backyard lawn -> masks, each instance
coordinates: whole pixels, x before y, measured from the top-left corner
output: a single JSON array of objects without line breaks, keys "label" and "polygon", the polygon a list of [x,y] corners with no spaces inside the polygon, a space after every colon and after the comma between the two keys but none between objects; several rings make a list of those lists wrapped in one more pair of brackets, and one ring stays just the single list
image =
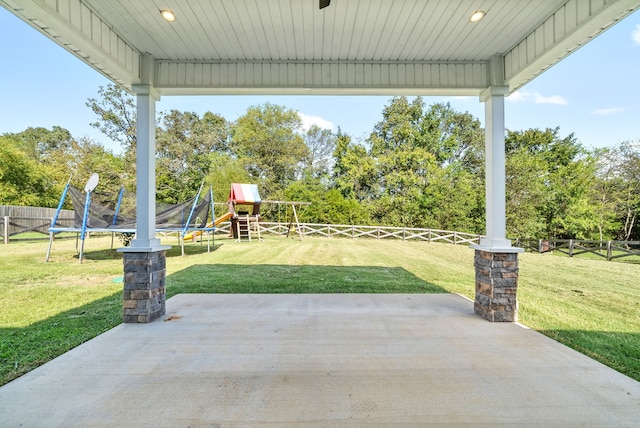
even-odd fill
[{"label": "backyard lawn", "polygon": [[[168,252],[167,269],[167,298],[179,293],[431,293],[454,292],[473,299],[474,291],[473,250],[464,245],[367,239],[307,238],[303,241],[268,235],[262,243],[236,243],[228,239],[216,239],[215,251],[208,253],[204,244],[188,244],[183,258],[178,245]],[[55,241],[50,263],[44,263],[47,242],[13,242],[0,248],[0,384],[4,384],[121,322],[122,256],[110,248],[111,237],[92,238],[86,242],[84,264],[78,264],[74,240]],[[640,265],[632,260],[615,262],[525,253],[520,255],[519,310],[520,322],[578,350],[640,381]],[[177,245],[174,237],[164,243]]]}]

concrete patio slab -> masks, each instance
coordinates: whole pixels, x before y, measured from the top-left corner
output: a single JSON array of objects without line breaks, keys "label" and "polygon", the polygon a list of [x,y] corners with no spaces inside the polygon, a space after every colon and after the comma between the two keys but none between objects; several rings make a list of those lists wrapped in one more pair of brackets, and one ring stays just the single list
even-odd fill
[{"label": "concrete patio slab", "polygon": [[640,383],[625,376],[534,331],[509,323],[490,323],[473,314],[472,303],[457,295],[370,295],[330,294],[322,295],[177,295],[167,302],[167,315],[150,324],[122,324],[18,379],[0,388],[0,427],[134,426],[139,427],[254,426],[258,427],[357,426],[367,425],[392,426],[432,425],[633,426],[640,426]]}]

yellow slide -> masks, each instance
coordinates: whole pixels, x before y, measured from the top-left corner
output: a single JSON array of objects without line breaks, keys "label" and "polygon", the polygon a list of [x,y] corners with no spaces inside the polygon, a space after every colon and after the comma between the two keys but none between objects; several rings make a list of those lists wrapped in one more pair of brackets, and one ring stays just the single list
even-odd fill
[{"label": "yellow slide", "polygon": [[[212,223],[207,224],[206,227],[209,228],[213,226],[216,226],[225,221],[229,219],[233,216],[233,213],[229,212],[218,218]],[[184,236],[183,240],[186,241],[194,238],[201,235],[204,231],[194,231]]]}]

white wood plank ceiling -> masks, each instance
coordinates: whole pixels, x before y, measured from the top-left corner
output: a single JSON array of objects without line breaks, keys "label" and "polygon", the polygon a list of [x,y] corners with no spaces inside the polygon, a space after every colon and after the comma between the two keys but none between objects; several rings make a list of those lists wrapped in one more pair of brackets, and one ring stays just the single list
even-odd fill
[{"label": "white wood plank ceiling", "polygon": [[[329,7],[320,11],[317,0],[0,0],[2,5],[113,80],[128,88],[139,83],[150,83],[162,94],[268,93],[381,94],[478,94],[490,85],[506,85],[512,92],[639,7],[640,0],[332,0]],[[174,22],[163,21],[160,9],[170,9],[177,15]],[[479,22],[473,24],[469,19],[475,10],[484,10],[487,16]],[[141,71],[144,56],[151,67],[150,73],[143,75]]]}]

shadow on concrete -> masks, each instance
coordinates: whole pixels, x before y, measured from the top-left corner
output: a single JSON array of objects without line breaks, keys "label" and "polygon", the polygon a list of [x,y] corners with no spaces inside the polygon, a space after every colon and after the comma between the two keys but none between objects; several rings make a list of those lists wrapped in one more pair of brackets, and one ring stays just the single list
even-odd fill
[{"label": "shadow on concrete", "polygon": [[201,264],[192,266],[167,276],[167,297],[182,293],[229,293],[246,294],[281,293],[294,294],[317,293],[448,293],[441,287],[423,280],[412,273],[399,267],[359,266],[316,266],[266,265],[210,264]]}]

